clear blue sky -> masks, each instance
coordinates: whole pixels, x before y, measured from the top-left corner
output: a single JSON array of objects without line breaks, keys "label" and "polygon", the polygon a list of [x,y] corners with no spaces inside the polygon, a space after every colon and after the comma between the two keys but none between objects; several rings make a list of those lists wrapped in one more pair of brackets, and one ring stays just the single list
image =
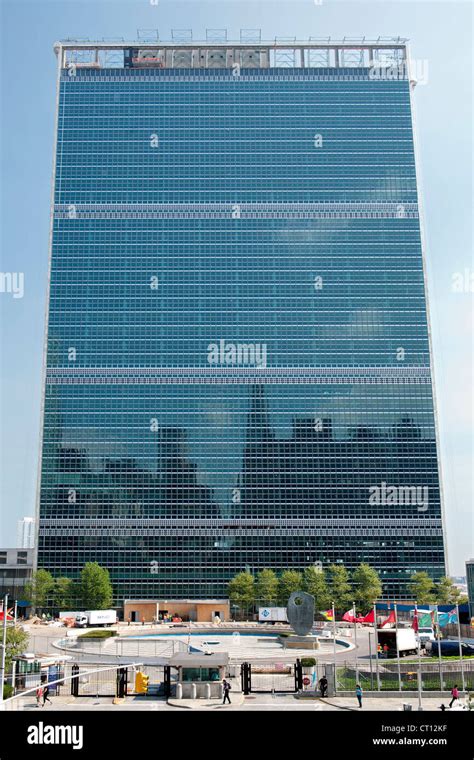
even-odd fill
[{"label": "clear blue sky", "polygon": [[417,128],[420,146],[426,221],[428,272],[448,538],[449,569],[452,574],[464,574],[464,560],[474,555],[473,540],[473,293],[452,291],[453,272],[473,271],[471,212],[473,206],[472,89],[472,6],[470,2],[359,1],[325,0],[320,5],[311,0],[215,1],[145,0],[61,0],[55,2],[16,0],[0,0],[1,26],[1,228],[2,272],[24,272],[25,296],[14,300],[11,294],[0,293],[1,327],[1,491],[0,547],[16,545],[16,519],[34,513],[39,433],[42,357],[48,249],[49,212],[55,93],[55,58],[52,47],[55,40],[70,37],[135,39],[137,29],[159,29],[161,39],[171,39],[171,29],[193,29],[194,39],[205,39],[206,28],[228,28],[228,39],[238,39],[240,28],[261,28],[263,41],[278,36],[306,39],[310,36],[355,37],[402,36],[410,38],[413,58],[428,62],[428,82],[416,88]]}]

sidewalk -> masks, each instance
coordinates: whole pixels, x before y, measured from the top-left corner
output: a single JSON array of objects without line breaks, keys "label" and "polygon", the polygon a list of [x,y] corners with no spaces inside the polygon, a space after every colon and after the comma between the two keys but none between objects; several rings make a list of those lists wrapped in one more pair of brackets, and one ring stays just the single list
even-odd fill
[{"label": "sidewalk", "polygon": [[[385,711],[390,712],[403,711],[403,705],[406,704],[410,705],[412,711],[418,711],[419,702],[417,697],[406,696],[394,697],[375,696],[363,697],[362,704],[362,708],[359,708],[356,697],[351,695],[342,697],[307,697],[299,698],[299,701],[304,702],[308,701],[317,702],[322,705],[324,710],[324,705],[346,711]],[[450,697],[423,697],[421,702],[423,711],[437,711],[441,713],[440,706],[443,703],[449,711],[448,705],[450,701]],[[452,709],[457,712],[460,708],[460,706]]]},{"label": "sidewalk", "polygon": [[240,692],[234,692],[231,698],[232,700],[231,704],[222,704],[222,699],[214,699],[210,700],[200,699],[181,699],[169,698],[167,702],[170,706],[191,709],[199,709],[206,708],[215,709],[219,708],[228,709],[234,707],[241,707],[244,703],[244,695]]}]

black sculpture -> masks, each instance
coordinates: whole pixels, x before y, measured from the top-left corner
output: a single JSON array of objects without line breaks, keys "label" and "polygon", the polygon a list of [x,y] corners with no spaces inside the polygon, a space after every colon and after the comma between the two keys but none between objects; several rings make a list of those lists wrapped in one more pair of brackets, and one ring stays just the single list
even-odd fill
[{"label": "black sculpture", "polygon": [[297,635],[304,636],[308,634],[312,628],[314,620],[314,608],[315,604],[314,597],[310,594],[302,591],[292,592],[289,598],[287,608],[287,616],[290,624]]}]

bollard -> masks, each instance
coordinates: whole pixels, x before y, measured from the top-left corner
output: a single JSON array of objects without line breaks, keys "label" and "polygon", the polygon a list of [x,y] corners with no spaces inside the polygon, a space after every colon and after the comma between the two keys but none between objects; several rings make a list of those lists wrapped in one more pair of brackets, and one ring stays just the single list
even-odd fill
[{"label": "bollard", "polygon": [[192,683],[191,686],[191,699],[196,699],[197,695],[197,692],[196,683]]},{"label": "bollard", "polygon": [[183,697],[183,690],[181,682],[176,685],[176,699],[182,699]]},{"label": "bollard", "polygon": [[206,683],[205,686],[205,699],[208,700],[211,698],[211,685],[210,683]]}]

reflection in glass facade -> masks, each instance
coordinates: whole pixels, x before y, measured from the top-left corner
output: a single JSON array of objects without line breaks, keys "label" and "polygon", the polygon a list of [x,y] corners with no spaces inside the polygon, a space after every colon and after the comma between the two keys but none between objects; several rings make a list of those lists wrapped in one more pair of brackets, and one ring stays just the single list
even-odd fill
[{"label": "reflection in glass facade", "polygon": [[219,65],[167,55],[164,64],[143,64],[143,51],[125,50],[116,66],[64,64],[67,50],[59,49],[60,70],[40,505],[39,566],[75,578],[86,561],[97,561],[110,570],[118,605],[125,599],[225,598],[228,579],[241,570],[301,568],[316,562],[370,563],[380,571],[387,595],[403,594],[406,581],[418,569],[437,577],[445,573],[439,482],[409,81],[372,76],[368,66],[343,66],[339,57],[326,66],[277,66],[266,56],[239,69],[224,57]]}]

